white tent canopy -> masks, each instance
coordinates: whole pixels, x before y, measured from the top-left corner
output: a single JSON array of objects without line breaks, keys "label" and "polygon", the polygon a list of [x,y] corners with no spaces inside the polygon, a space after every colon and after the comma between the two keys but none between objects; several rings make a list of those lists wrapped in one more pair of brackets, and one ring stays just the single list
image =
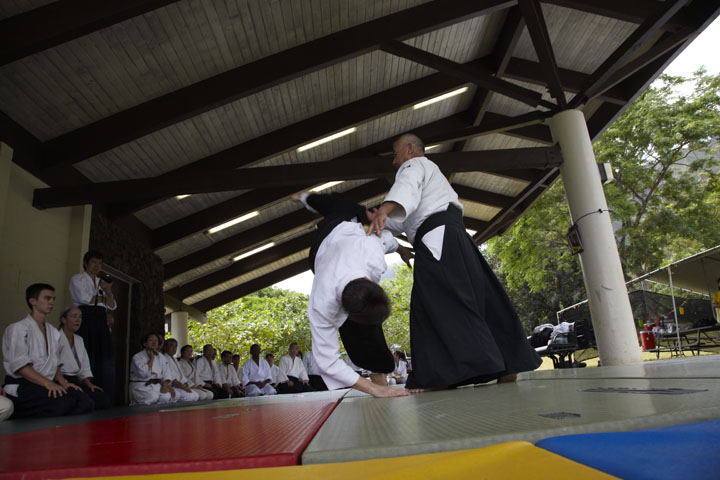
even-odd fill
[{"label": "white tent canopy", "polygon": [[632,280],[628,284],[646,280],[664,284],[712,296],[716,289],[717,280],[720,276],[720,245],[714,247],[665,266]]}]

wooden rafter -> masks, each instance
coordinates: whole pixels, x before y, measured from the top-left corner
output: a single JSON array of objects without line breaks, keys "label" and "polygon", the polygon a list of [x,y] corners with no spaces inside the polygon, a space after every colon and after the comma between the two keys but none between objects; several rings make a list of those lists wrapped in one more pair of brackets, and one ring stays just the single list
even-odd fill
[{"label": "wooden rafter", "polygon": [[[378,178],[392,178],[395,172],[390,161],[386,158],[367,157],[316,163],[190,173],[182,176],[176,175],[172,184],[154,178],[95,183],[79,187],[52,187],[35,190],[33,205],[38,208],[68,206],[107,201],[113,198],[139,199],[158,193],[168,195],[231,191],[245,189],[298,186],[306,189],[308,184],[329,182]],[[507,172],[514,169],[545,168],[561,162],[561,156],[558,149],[549,146],[523,149],[439,153],[432,156],[443,171],[449,173],[474,171],[495,172]]]},{"label": "wooden rafter", "polygon": [[56,46],[66,42],[120,22],[178,1],[178,0],[60,0],[0,21],[0,66]]}]

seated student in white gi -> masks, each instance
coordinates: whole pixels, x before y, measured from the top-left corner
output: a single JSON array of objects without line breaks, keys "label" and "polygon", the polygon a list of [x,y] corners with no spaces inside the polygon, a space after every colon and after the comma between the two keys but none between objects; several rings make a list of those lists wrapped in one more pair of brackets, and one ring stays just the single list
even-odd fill
[{"label": "seated student in white gi", "polygon": [[401,384],[405,384],[407,377],[407,361],[404,352],[397,350],[393,354],[395,362],[395,369],[391,374],[388,382],[390,385]]},{"label": "seated student in white gi", "polygon": [[84,345],[84,339],[76,334],[82,323],[82,311],[77,307],[71,307],[63,312],[60,317],[60,326],[59,355],[62,365],[61,370],[67,381],[81,387],[86,394],[94,401],[95,409],[107,408],[111,406],[111,401],[102,389],[93,383],[93,374],[91,370],[89,357]]},{"label": "seated student in white gi", "polygon": [[187,379],[192,389],[197,392],[199,396],[199,400],[212,400],[214,395],[210,389],[203,388],[205,384],[197,379],[196,371],[193,359],[193,350],[191,345],[184,345],[181,350],[181,355],[178,364],[182,373]]},{"label": "seated student in white gi", "polygon": [[278,392],[270,385],[272,381],[270,367],[266,361],[260,358],[261,347],[257,344],[253,344],[250,349],[251,358],[246,361],[242,367],[243,373],[243,385],[245,389],[245,394],[249,397],[264,395],[274,395]]},{"label": "seated student in white gi", "polygon": [[277,365],[274,365],[274,355],[271,353],[266,353],[265,359],[268,364],[270,368],[271,376],[271,384],[273,388],[277,389],[279,374],[279,369]]},{"label": "seated student in white gi", "polygon": [[3,421],[9,418],[12,414],[14,410],[12,401],[5,396],[5,392],[1,386],[0,388],[0,421]]},{"label": "seated student in white gi", "polygon": [[220,374],[222,387],[228,395],[228,398],[240,398],[245,396],[244,393],[243,387],[237,375],[237,372],[232,363],[232,352],[226,350],[221,353],[221,363],[218,367]]},{"label": "seated student in white gi", "polygon": [[6,395],[14,403],[14,418],[31,417],[45,417],[86,413],[92,410],[93,402],[79,387],[68,382],[62,374],[59,358],[59,348],[60,332],[44,320],[52,312],[55,301],[55,288],[47,284],[32,284],[26,290],[26,302],[31,311],[23,320],[10,324],[5,330],[2,341],[3,364],[6,374],[4,389]]},{"label": "seated student in white gi", "polygon": [[324,391],[328,390],[321,376],[314,359],[313,353],[310,349],[303,357],[303,363],[305,366],[309,379],[309,383],[315,390],[320,391]]},{"label": "seated student in white gi", "polygon": [[298,355],[299,349],[297,342],[292,342],[289,347],[288,354],[282,357],[279,362],[279,374],[278,393],[282,394],[308,392],[315,391],[309,384],[309,379],[303,363],[301,359]]},{"label": "seated student in white gi", "polygon": [[134,355],[131,361],[129,391],[130,405],[145,405],[175,401],[176,393],[170,385],[170,380],[164,378],[165,364],[158,349],[160,342],[160,336],[154,333],[147,333],[142,340],[143,349]]},{"label": "seated student in white gi", "polygon": [[212,391],[215,399],[228,398],[228,394],[222,386],[222,381],[218,366],[214,360],[215,354],[215,350],[212,345],[208,344],[203,347],[203,352],[202,356],[198,357],[194,360],[197,381],[202,383],[204,388]]},{"label": "seated student in white gi", "polygon": [[178,361],[175,357],[178,345],[176,340],[172,338],[165,340],[162,349],[162,356],[165,360],[166,366],[166,371],[163,378],[170,380],[172,386],[176,393],[177,401],[184,402],[196,401],[200,398],[198,392],[192,389],[189,382],[180,369]]},{"label": "seated student in white gi", "polygon": [[235,353],[232,357],[232,363],[236,371],[238,379],[239,380],[242,385],[243,383],[243,378],[242,373],[243,369],[241,364],[240,366],[240,355],[236,354]]},{"label": "seated student in white gi", "polygon": [[[369,221],[368,211],[338,194],[304,194],[293,196],[293,200],[302,202],[309,210],[319,213],[325,217],[318,225],[318,235],[310,251],[309,259],[311,268],[315,274],[309,302],[308,315],[312,333],[312,349],[315,361],[328,389],[352,387],[377,397],[404,396],[408,392],[387,386],[385,376],[393,370],[394,363],[383,334],[382,323],[389,314],[389,299],[379,284],[381,276],[386,271],[385,254],[398,251],[407,263],[411,257],[410,251],[399,245],[388,231],[381,236],[367,236],[361,223]],[[341,359],[338,331],[353,362],[363,368],[376,373],[371,376],[373,383],[363,379]]]}]

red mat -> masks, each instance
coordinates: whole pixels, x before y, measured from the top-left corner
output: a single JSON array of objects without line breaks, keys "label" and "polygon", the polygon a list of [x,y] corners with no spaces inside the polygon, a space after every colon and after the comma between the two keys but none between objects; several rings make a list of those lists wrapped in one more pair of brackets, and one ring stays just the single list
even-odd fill
[{"label": "red mat", "polygon": [[45,429],[0,437],[0,479],[38,479],[88,476],[172,473],[296,465],[302,452],[338,403],[333,400],[231,407],[209,407],[205,409],[161,412]]}]

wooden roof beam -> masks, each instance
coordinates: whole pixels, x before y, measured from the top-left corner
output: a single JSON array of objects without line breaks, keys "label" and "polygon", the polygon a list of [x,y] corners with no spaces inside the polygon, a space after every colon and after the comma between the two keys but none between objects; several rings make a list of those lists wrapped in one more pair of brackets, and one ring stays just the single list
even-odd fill
[{"label": "wooden roof beam", "polygon": [[[60,207],[107,201],[116,198],[137,199],[146,198],[159,192],[164,195],[186,194],[229,191],[258,188],[280,187],[292,189],[294,185],[306,189],[310,185],[326,182],[394,177],[395,171],[388,158],[366,157],[315,163],[191,173],[182,176],[178,175],[170,182],[153,178],[95,183],[78,187],[55,187],[35,189],[33,205],[38,208]],[[561,156],[558,149],[550,147],[523,149],[438,153],[431,156],[445,173],[470,171],[503,172],[514,169],[543,168],[561,163]],[[458,137],[467,138],[463,132]]]},{"label": "wooden roof beam", "polygon": [[563,89],[558,72],[557,62],[556,61],[539,0],[520,0],[519,5],[534,47],[547,83],[550,95],[555,98],[558,106],[563,110],[567,106]]},{"label": "wooden roof beam", "polygon": [[0,66],[53,47],[123,21],[176,2],[177,0],[60,0],[0,21]]}]

